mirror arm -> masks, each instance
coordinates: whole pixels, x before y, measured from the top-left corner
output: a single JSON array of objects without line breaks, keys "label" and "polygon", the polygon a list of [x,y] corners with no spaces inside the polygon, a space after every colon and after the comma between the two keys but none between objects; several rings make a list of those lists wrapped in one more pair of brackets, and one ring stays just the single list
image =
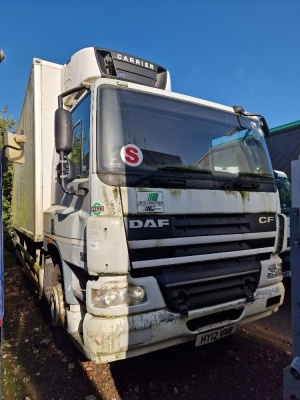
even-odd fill
[{"label": "mirror arm", "polygon": [[90,90],[90,87],[87,85],[82,85],[64,92],[60,95],[58,97],[58,108],[63,108],[63,98],[71,94],[82,91],[83,90]]},{"label": "mirror arm", "polygon": [[71,195],[81,196],[85,196],[88,192],[88,189],[82,188],[78,190],[73,190],[71,191],[67,189],[65,182],[65,178],[61,178],[61,187],[64,193]]},{"label": "mirror arm", "polygon": [[64,193],[71,195],[75,195],[74,191],[71,191],[67,189],[65,179],[67,176],[65,167],[64,167],[67,163],[67,161],[64,155],[64,153],[65,152],[61,151],[59,157],[59,163],[57,167],[57,178]]},{"label": "mirror arm", "polygon": [[78,190],[72,190],[72,191],[67,189],[65,182],[65,177],[61,178],[61,187],[64,193],[71,195],[81,196],[85,196],[88,192],[88,189],[84,188],[82,188]]},{"label": "mirror arm", "polygon": [[[64,193],[71,195],[84,196],[90,191],[86,188],[80,188],[77,190],[68,190],[66,186],[68,175],[67,171],[65,167],[68,163],[68,162],[64,156],[72,150],[67,147],[68,152],[66,149],[66,144],[58,141],[58,145],[56,142],[56,150],[59,155],[59,164],[57,168],[57,179]],[[58,134],[57,130],[59,129],[57,127],[64,126],[63,123],[68,123],[68,121],[62,121],[61,113],[63,112],[58,110],[64,110],[63,105],[63,98],[69,95],[77,92],[81,92],[85,91],[90,90],[90,85],[81,85],[81,86],[74,88],[64,92],[58,96],[58,108],[55,115],[55,124],[57,120],[57,126],[55,125],[55,140],[57,140]],[[66,151],[60,151],[60,149],[64,149]]]}]

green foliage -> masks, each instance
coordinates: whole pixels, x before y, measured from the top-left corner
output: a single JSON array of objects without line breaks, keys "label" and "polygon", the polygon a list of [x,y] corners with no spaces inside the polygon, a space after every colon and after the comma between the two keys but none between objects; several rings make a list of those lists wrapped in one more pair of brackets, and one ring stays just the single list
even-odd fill
[{"label": "green foliage", "polygon": [[[13,252],[13,244],[12,239],[13,233],[11,225],[11,217],[12,219],[11,210],[12,187],[13,169],[13,165],[9,162],[8,172],[3,174],[2,188],[3,192],[3,227],[4,247],[5,251]],[[3,110],[0,110],[0,147],[2,150],[3,144],[3,135],[5,131],[9,131],[13,129],[16,125],[16,121],[14,121],[12,116],[6,115],[9,107],[4,107]]]},{"label": "green foliage", "polygon": [[5,116],[8,110],[8,108],[7,106],[2,109],[4,110],[0,110],[0,127],[1,141],[2,143],[3,133],[6,131],[11,129],[15,127],[16,123],[16,121],[14,121],[12,116]]}]

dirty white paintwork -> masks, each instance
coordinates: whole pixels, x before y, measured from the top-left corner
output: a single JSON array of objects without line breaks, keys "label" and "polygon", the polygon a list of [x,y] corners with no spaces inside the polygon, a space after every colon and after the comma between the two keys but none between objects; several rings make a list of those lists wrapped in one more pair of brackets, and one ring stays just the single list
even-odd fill
[{"label": "dirty white paintwork", "polygon": [[[242,192],[234,191],[204,190],[182,189],[158,189],[163,193],[164,207],[164,213],[170,215],[179,213],[190,214],[198,214],[207,213],[211,214],[230,213],[258,213],[262,212],[266,213],[275,211],[280,212],[278,208],[278,201],[273,193]],[[123,209],[125,215],[137,213],[137,191],[154,191],[153,188],[121,188]]]},{"label": "dirty white paintwork", "polygon": [[[93,361],[97,363],[109,362],[147,353],[151,351],[157,350],[185,342],[191,340],[195,340],[198,334],[225,326],[231,324],[237,325],[248,322],[254,319],[265,317],[276,311],[276,309],[266,309],[266,301],[270,296],[277,295],[281,297],[280,304],[282,303],[284,295],[284,289],[282,283],[277,283],[261,289],[257,289],[254,302],[250,303],[241,300],[229,302],[223,305],[191,311],[187,317],[171,313],[166,310],[155,311],[136,315],[111,318],[105,318],[93,317],[91,314],[87,314],[84,320],[84,334],[86,338],[85,346]],[[188,320],[220,311],[243,308],[242,316],[237,321],[224,321],[219,323],[213,324],[191,331],[187,328],[186,324]]]}]

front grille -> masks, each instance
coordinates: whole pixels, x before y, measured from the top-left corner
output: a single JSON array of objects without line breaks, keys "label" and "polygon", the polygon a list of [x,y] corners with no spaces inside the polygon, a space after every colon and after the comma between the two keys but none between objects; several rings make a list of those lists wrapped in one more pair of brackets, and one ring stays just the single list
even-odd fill
[{"label": "front grille", "polygon": [[274,214],[237,214],[225,215],[199,215],[177,216],[160,215],[126,217],[125,222],[129,248],[129,255],[132,266],[132,277],[154,276],[157,280],[169,309],[185,315],[191,310],[224,303],[238,299],[244,299],[249,302],[253,301],[253,296],[258,284],[261,269],[260,260],[266,258],[273,251],[276,238],[276,222]]},{"label": "front grille", "polygon": [[173,246],[157,247],[133,249],[128,250],[131,262],[137,262],[147,260],[151,260],[182,257],[186,257],[200,255],[215,254],[227,252],[228,253],[236,251],[253,250],[260,248],[269,248],[274,246],[274,238],[264,238],[260,239],[238,240],[229,242],[196,244],[188,244]]},{"label": "front grille", "polygon": [[253,258],[249,258],[245,260],[214,263],[215,264],[190,267],[183,270],[173,269],[163,270],[161,274],[156,277],[169,308],[182,314],[187,314],[188,310],[197,309],[227,302],[238,299],[244,299],[249,302],[254,300],[253,295],[257,287],[261,270],[260,263]]},{"label": "front grille", "polygon": [[[141,215],[124,217],[128,241],[136,241],[153,239],[172,238],[197,237],[202,237],[220,235],[225,235],[268,232],[275,231],[276,227],[275,214],[266,213],[262,214],[230,214],[192,215],[163,215],[159,216],[155,215]],[[262,220],[270,222],[267,223],[261,223]]]}]

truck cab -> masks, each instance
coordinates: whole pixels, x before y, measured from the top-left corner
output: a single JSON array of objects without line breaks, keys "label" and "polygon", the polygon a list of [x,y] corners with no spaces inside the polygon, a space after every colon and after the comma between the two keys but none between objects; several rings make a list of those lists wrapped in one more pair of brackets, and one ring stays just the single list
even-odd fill
[{"label": "truck cab", "polygon": [[232,333],[242,324],[267,316],[277,311],[284,297],[281,260],[278,254],[286,249],[286,216],[281,211],[277,187],[265,140],[268,130],[264,117],[245,112],[241,106],[231,107],[172,92],[170,75],[167,69],[144,59],[107,49],[91,47],[78,52],[63,66],[35,59],[19,130],[29,137],[24,146],[26,161],[16,167],[13,206],[17,250],[24,267],[29,269],[41,294],[50,302],[52,325],[65,327],[74,342],[88,358],[98,363],[109,362],[146,353],[191,340],[198,346],[203,345]]}]

